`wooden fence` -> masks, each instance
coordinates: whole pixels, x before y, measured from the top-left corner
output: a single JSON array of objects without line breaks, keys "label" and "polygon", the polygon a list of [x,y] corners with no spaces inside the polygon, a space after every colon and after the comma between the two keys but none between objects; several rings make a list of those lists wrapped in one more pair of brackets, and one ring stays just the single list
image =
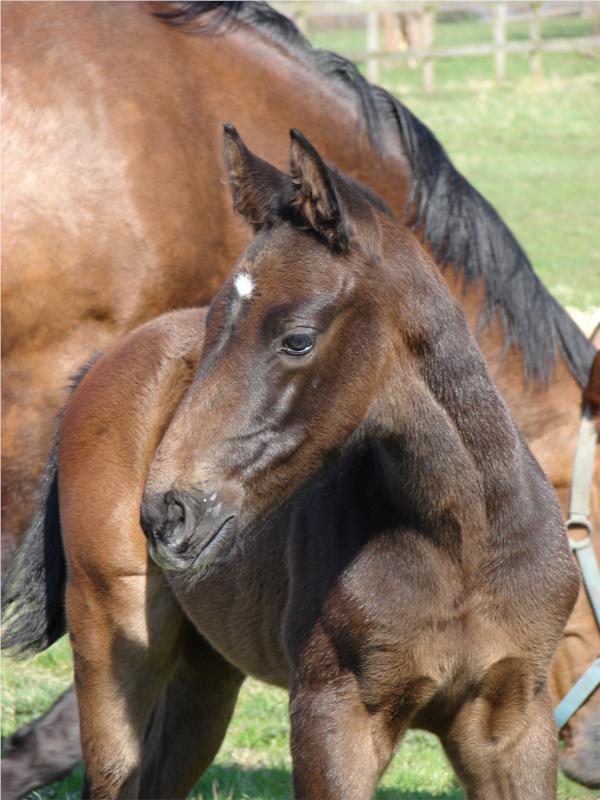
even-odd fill
[{"label": "wooden fence", "polygon": [[[424,89],[431,92],[435,85],[435,61],[439,59],[490,56],[493,63],[494,78],[501,83],[506,77],[507,56],[511,54],[529,55],[531,73],[539,78],[543,73],[542,54],[546,52],[576,52],[588,55],[600,55],[600,35],[581,37],[542,39],[542,23],[544,19],[571,16],[600,14],[600,3],[573,2],[569,3],[537,2],[517,4],[526,8],[526,12],[514,13],[515,6],[506,2],[482,3],[439,2],[401,3],[372,2],[330,3],[285,3],[285,10],[295,16],[296,20],[305,31],[312,27],[311,21],[330,16],[357,17],[365,27],[366,50],[343,53],[354,62],[366,62],[367,76],[371,82],[379,82],[381,61],[391,62],[398,60],[421,65]],[[477,10],[491,9],[492,41],[488,43],[448,47],[436,47],[434,43],[435,20],[437,11]],[[382,21],[392,15],[412,14],[418,21],[420,31],[419,46],[408,46],[402,49],[381,47]],[[529,41],[508,41],[507,36],[507,24],[528,21]]]}]

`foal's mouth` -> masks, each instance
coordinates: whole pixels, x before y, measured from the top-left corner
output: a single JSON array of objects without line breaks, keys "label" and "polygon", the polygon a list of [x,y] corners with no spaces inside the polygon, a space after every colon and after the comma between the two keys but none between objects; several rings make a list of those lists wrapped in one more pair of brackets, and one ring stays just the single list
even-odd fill
[{"label": "foal's mouth", "polygon": [[184,552],[178,551],[161,541],[149,541],[148,546],[149,553],[154,562],[164,570],[173,571],[193,571],[216,563],[226,557],[232,548],[232,540],[237,528],[237,521],[235,515],[230,515],[211,533],[196,544],[196,531],[190,538],[190,545]]},{"label": "foal's mouth", "polygon": [[212,535],[201,543],[200,548],[190,568],[197,566],[202,566],[217,560],[221,550],[221,545],[226,543],[232,533],[234,533],[236,528],[236,519],[234,515],[227,517],[224,521]]}]

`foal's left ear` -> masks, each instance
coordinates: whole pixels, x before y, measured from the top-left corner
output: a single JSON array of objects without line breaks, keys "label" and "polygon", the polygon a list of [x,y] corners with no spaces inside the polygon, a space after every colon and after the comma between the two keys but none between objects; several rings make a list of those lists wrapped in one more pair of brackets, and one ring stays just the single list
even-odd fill
[{"label": "foal's left ear", "polygon": [[224,156],[235,209],[257,230],[272,222],[282,208],[290,204],[293,191],[292,183],[290,177],[254,154],[248,149],[233,125],[227,123],[224,127]]},{"label": "foal's left ear", "polygon": [[349,249],[350,227],[346,219],[343,207],[329,169],[310,142],[297,129],[292,129],[290,133],[291,139],[291,174],[296,193],[292,204],[313,229],[325,239],[331,248],[341,252]]}]

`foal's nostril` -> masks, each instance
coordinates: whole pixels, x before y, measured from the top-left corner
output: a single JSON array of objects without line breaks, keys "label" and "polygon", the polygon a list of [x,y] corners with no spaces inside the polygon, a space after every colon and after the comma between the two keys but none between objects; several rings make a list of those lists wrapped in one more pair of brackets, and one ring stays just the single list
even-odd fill
[{"label": "foal's nostril", "polygon": [[165,512],[160,531],[157,532],[162,539],[171,546],[181,552],[188,548],[188,540],[185,534],[185,506],[170,492],[165,495]]},{"label": "foal's nostril", "polygon": [[158,540],[181,552],[187,548],[186,521],[186,511],[183,503],[173,491],[162,494],[156,494],[142,501],[140,520],[144,533],[150,541]]},{"label": "foal's nostril", "polygon": [[165,496],[165,508],[166,506],[165,524],[174,527],[185,521],[185,510],[183,504],[172,495],[172,493],[167,493]]}]

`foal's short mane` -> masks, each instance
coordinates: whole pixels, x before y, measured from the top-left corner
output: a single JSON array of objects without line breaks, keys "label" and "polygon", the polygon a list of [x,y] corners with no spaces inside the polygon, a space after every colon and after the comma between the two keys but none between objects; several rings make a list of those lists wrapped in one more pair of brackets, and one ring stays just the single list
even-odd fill
[{"label": "foal's short mane", "polygon": [[586,386],[595,350],[566,312],[552,297],[535,274],[525,253],[493,207],[455,168],[435,136],[403,104],[382,88],[370,85],[351,62],[337,54],[313,48],[292,21],[264,3],[246,2],[171,3],[171,8],[156,15],[190,33],[225,33],[237,22],[258,30],[276,44],[313,65],[325,79],[333,82],[359,104],[363,122],[374,147],[381,153],[384,134],[391,130],[399,134],[403,150],[411,169],[413,179],[408,203],[409,225],[422,232],[429,247],[442,267],[450,265],[461,271],[466,286],[480,280],[485,288],[485,301],[481,310],[481,328],[497,313],[504,333],[506,350],[513,343],[523,352],[525,379],[547,384],[555,366],[557,347],[579,385]]}]

